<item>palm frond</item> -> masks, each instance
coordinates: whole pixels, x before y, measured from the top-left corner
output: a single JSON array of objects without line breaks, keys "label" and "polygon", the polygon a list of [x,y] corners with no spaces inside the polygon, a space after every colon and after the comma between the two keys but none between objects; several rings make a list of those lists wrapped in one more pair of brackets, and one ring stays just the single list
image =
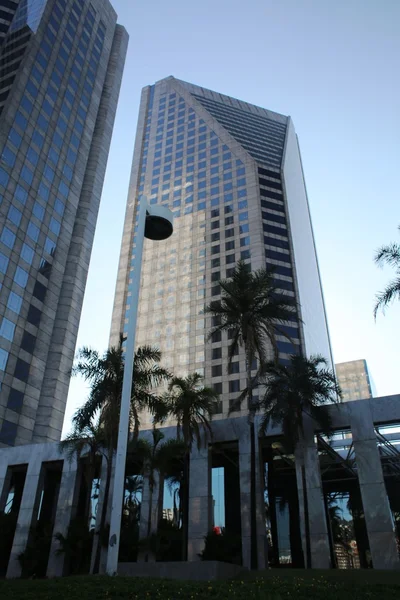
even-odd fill
[{"label": "palm frond", "polygon": [[400,276],[390,282],[386,288],[381,292],[376,295],[376,300],[373,312],[375,320],[380,309],[382,311],[384,315],[386,309],[397,297],[400,301]]}]

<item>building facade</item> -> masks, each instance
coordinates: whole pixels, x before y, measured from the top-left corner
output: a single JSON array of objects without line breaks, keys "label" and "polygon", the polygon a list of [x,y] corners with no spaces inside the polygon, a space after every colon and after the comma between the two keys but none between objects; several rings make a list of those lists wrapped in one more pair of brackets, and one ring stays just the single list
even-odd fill
[{"label": "building facade", "polygon": [[341,387],[343,396],[343,401],[351,401],[374,397],[372,380],[365,359],[362,359],[335,364],[335,367],[338,381]]},{"label": "building facade", "polygon": [[0,14],[0,304],[0,446],[56,441],[60,439],[79,322],[99,205],[129,36],[117,23],[117,15],[108,0],[8,0],[2,3]]},{"label": "building facade", "polygon": [[215,407],[215,418],[224,418],[232,407],[240,417],[241,409],[233,403],[245,383],[245,359],[240,354],[226,373],[228,342],[224,335],[214,336],[211,343],[206,342],[212,319],[203,315],[204,305],[220,295],[219,280],[230,276],[239,258],[249,262],[252,269],[272,267],[277,284],[282,293],[297,299],[299,308],[296,316],[284,326],[293,343],[285,337],[277,337],[280,359],[285,362],[292,353],[323,354],[332,365],[330,344],[308,203],[297,138],[291,118],[169,77],[144,89],[142,95],[119,266],[110,342],[114,345],[126,329],[131,285],[135,275],[135,226],[141,197],[145,196],[150,204],[159,204],[169,207],[174,213],[174,235],[168,240],[157,245],[145,240],[136,345],[150,344],[162,349],[164,365],[180,375],[196,371],[204,374],[206,382],[220,392],[220,400]]}]

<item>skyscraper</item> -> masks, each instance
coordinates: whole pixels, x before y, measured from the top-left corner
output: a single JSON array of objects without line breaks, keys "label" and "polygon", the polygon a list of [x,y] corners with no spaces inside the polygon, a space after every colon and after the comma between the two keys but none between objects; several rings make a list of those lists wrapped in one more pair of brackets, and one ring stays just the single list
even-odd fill
[{"label": "skyscraper", "polygon": [[230,408],[240,412],[234,402],[245,383],[245,365],[243,355],[234,360],[228,375],[226,370],[228,339],[216,334],[210,343],[205,342],[212,319],[203,315],[204,304],[220,295],[219,280],[230,276],[237,260],[242,259],[251,263],[252,269],[274,267],[275,278],[283,293],[298,298],[299,314],[285,325],[293,344],[284,337],[277,337],[280,359],[285,362],[292,353],[321,353],[331,362],[330,342],[300,154],[293,123],[288,117],[173,78],[169,77],[143,89],[122,243],[110,340],[115,345],[127,322],[126,308],[129,304],[130,286],[135,276],[135,225],[140,198],[146,195],[148,203],[165,205],[173,210],[175,217],[173,237],[161,244],[145,241],[136,345],[149,344],[159,346],[163,353],[163,363],[179,375],[195,371],[204,373],[206,383],[213,386],[221,395],[215,409],[216,415],[226,416]]},{"label": "skyscraper", "polygon": [[2,3],[0,13],[0,263],[0,446],[60,440],[71,369],[93,240],[128,41],[126,31],[116,23],[117,16],[108,0],[10,0]]},{"label": "skyscraper", "polygon": [[337,377],[342,390],[343,397],[343,401],[351,401],[370,398],[374,397],[373,390],[373,385],[365,359],[363,359],[339,363],[335,365]]}]

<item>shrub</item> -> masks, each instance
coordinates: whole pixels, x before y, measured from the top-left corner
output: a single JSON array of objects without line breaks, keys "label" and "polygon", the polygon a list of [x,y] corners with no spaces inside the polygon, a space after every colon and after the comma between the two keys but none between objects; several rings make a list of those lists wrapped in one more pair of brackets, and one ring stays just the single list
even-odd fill
[{"label": "shrub", "polygon": [[209,532],[207,536],[204,537],[205,545],[204,549],[200,555],[202,561],[207,561],[214,560],[224,562],[241,565],[242,564],[242,560],[241,537],[235,534],[231,534],[225,530],[220,533],[213,531]]},{"label": "shrub", "polygon": [[18,555],[18,559],[20,563],[23,577],[44,577],[46,574],[49,555],[52,539],[52,525],[47,524],[45,525],[38,525],[32,528],[30,532],[27,545],[24,551]]},{"label": "shrub", "polygon": [[17,520],[17,512],[12,512],[8,513],[0,512],[0,577],[5,576],[7,569],[10,554],[13,542]]},{"label": "shrub", "polygon": [[60,548],[56,551],[60,554],[64,552],[68,570],[70,574],[84,574],[89,572],[90,568],[90,563],[93,541],[93,530],[89,530],[87,522],[85,518],[74,518],[71,521],[67,531],[67,535],[65,536],[58,532],[54,536],[60,544]]}]

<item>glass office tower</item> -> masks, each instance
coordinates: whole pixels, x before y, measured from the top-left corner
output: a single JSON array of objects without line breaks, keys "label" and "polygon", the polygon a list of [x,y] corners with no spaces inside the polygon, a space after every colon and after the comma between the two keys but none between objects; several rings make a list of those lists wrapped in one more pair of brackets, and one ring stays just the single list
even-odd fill
[{"label": "glass office tower", "polygon": [[221,395],[215,407],[216,418],[226,416],[230,408],[241,414],[235,400],[246,379],[244,356],[239,355],[227,373],[227,351],[229,340],[223,335],[215,335],[210,344],[206,341],[212,318],[203,315],[204,305],[220,295],[219,278],[229,278],[237,260],[242,259],[250,263],[252,269],[273,267],[275,279],[282,293],[298,298],[299,312],[285,327],[293,342],[284,337],[277,337],[280,359],[287,362],[290,353],[323,354],[331,364],[331,350],[313,235],[297,137],[290,118],[200,87],[170,77],[143,89],[120,258],[110,342],[115,345],[126,328],[131,285],[135,275],[135,226],[139,201],[144,195],[149,203],[168,206],[175,214],[174,235],[163,243],[145,241],[136,345],[151,344],[162,349],[164,365],[181,375],[196,371],[204,374],[206,383],[213,386]]},{"label": "glass office tower", "polygon": [[351,401],[371,398],[375,395],[373,391],[373,383],[365,359],[362,359],[340,363],[335,365],[338,382],[341,387],[343,396],[343,401]]},{"label": "glass office tower", "polygon": [[126,31],[116,23],[117,16],[108,0],[8,0],[1,3],[0,14],[0,372],[0,446],[60,440],[80,316],[95,228],[128,41]]}]

